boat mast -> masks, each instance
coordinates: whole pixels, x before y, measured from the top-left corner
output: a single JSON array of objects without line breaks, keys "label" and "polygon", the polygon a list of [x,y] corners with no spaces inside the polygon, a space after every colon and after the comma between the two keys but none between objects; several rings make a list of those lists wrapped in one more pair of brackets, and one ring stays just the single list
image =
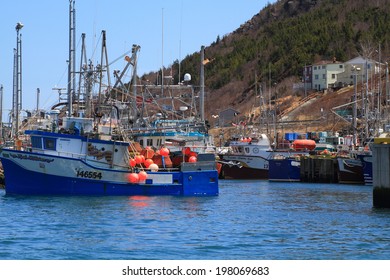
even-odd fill
[{"label": "boat mast", "polygon": [[22,43],[20,30],[23,28],[23,23],[18,22],[16,26],[17,38],[17,46],[14,50],[14,77],[13,94],[13,98],[12,119],[13,131],[12,135],[14,138],[18,138],[19,130],[19,115],[22,105]]},{"label": "boat mast", "polygon": [[133,67],[133,77],[132,82],[133,100],[133,106],[134,120],[136,119],[137,113],[137,59],[138,61],[137,54],[138,50],[139,52],[140,46],[135,44],[134,44],[132,48],[132,56],[131,60]]},{"label": "boat mast", "polygon": [[162,40],[161,44],[162,50],[161,73],[161,95],[164,96],[164,56],[163,58],[164,54],[164,10],[162,7]]},{"label": "boat mast", "polygon": [[201,46],[201,59],[200,78],[200,114],[201,122],[203,122],[205,121],[204,110],[204,90],[205,84],[204,75],[204,46]]},{"label": "boat mast", "polygon": [[69,3],[69,49],[68,72],[68,78],[67,91],[68,113],[68,117],[71,117],[73,114],[72,110],[73,96],[75,92],[75,50],[76,46],[75,37],[76,32],[75,23],[76,18],[75,15],[75,0],[70,0]]},{"label": "boat mast", "polygon": [[0,141],[2,141],[3,137],[3,122],[2,118],[3,110],[3,86],[4,85],[0,84]]},{"label": "boat mast", "polygon": [[[82,40],[81,55],[79,73],[79,80],[78,84],[76,109],[78,113],[80,107],[80,103],[83,99],[84,102],[85,110],[86,117],[90,117],[91,115],[90,97],[92,89],[92,84],[91,79],[92,81],[93,70],[89,67],[92,65],[88,65],[86,53],[85,42],[86,33],[82,33]],[[82,90],[82,85],[83,77],[85,80],[85,88],[83,92]]]},{"label": "boat mast", "polygon": [[[106,71],[107,75],[107,92],[109,95],[110,91],[111,83],[110,81],[108,55],[106,43],[106,31],[102,29],[102,41],[101,58],[101,62],[100,71],[99,87],[98,98],[99,106],[102,102],[101,95],[103,84],[103,71]],[[102,62],[105,61],[104,63]]]}]

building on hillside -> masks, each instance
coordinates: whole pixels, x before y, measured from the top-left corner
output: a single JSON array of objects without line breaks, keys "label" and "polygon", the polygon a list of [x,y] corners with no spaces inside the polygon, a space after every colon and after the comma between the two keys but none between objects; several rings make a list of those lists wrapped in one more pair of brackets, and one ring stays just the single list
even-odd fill
[{"label": "building on hillside", "polygon": [[375,88],[378,82],[380,72],[384,73],[385,66],[384,64],[380,65],[380,63],[374,60],[369,59],[358,56],[344,63],[345,72],[338,74],[336,84],[344,86],[349,85],[354,85],[355,74],[357,83],[368,83],[370,88]]},{"label": "building on hillside", "polygon": [[312,89],[319,91],[327,90],[334,87],[334,85],[337,80],[337,75],[344,72],[344,64],[335,60],[331,61],[323,61],[316,63],[312,65]]},{"label": "building on hillside", "polygon": [[303,80],[303,87],[305,92],[305,94],[307,90],[312,89],[312,72],[313,66],[311,65],[305,65],[303,71],[303,77],[302,82]]},{"label": "building on hillside", "polygon": [[238,116],[240,113],[240,112],[232,108],[228,108],[224,110],[221,110],[219,113],[219,125],[220,127],[229,126],[233,124],[231,123],[237,123],[238,121]]}]

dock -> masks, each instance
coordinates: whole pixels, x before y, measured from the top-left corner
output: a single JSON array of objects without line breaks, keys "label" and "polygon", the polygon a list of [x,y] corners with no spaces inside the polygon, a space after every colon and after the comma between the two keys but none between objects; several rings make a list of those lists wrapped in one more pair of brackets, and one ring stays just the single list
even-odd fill
[{"label": "dock", "polygon": [[312,156],[314,157],[305,157],[301,158],[301,168],[300,172],[301,182],[324,183],[338,183],[337,166],[337,159],[328,157],[316,156],[318,157]]},{"label": "dock", "polygon": [[390,208],[390,144],[387,142],[383,142],[385,143],[373,144],[372,148],[373,150],[373,161],[372,165],[373,169],[373,206],[376,208]]}]

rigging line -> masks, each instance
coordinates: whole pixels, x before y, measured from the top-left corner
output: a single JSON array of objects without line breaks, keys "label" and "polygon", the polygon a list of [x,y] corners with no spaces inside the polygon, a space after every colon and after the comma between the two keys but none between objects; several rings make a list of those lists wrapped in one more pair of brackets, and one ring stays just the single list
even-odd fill
[{"label": "rigging line", "polygon": [[[95,56],[96,51],[98,47],[98,45],[100,42],[102,38],[102,32],[101,32],[99,37],[96,43],[94,43],[95,48],[94,46],[94,48],[90,59],[93,61],[93,57]],[[94,36],[95,39],[96,35],[96,33]],[[102,64],[102,62],[99,63]]]},{"label": "rigging line", "polygon": [[[68,70],[68,63],[70,62],[67,62],[66,66],[63,73],[62,74],[60,78],[57,83],[58,86],[62,80],[67,72]],[[77,42],[77,47],[75,48],[78,48],[80,46],[81,38],[80,36],[78,43]],[[68,85],[68,81],[66,84]]]},{"label": "rigging line", "polygon": [[[68,72],[68,63],[69,63],[68,61],[64,70],[55,87],[60,84],[64,77]],[[53,102],[49,99],[51,99],[51,95],[49,95],[43,103],[42,107],[44,108],[50,103],[48,102]],[[82,37],[79,37],[77,44],[76,50],[77,49],[80,47]],[[66,87],[68,87],[68,80],[66,83]],[[58,102],[53,103],[50,105],[53,105]]]},{"label": "rigging line", "polygon": [[130,50],[121,55],[117,58],[108,64],[108,66],[110,66],[114,63],[121,59],[125,56],[129,54],[129,52],[130,54],[132,50]]}]

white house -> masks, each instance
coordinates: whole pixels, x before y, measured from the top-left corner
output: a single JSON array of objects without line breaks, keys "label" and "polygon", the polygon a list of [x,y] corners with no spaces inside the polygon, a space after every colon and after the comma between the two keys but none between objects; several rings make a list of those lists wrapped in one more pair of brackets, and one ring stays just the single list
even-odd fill
[{"label": "white house", "polygon": [[344,63],[338,62],[334,59],[333,61],[323,61],[316,63],[312,65],[312,88],[319,91],[334,87],[334,85],[337,81],[337,75],[344,72]]},{"label": "white house", "polygon": [[380,71],[381,70],[382,74],[386,66],[384,64],[380,65],[379,62],[366,58],[359,56],[345,62],[345,72],[341,73],[337,76],[337,83],[341,85],[354,85],[355,74],[356,76],[356,81],[362,83],[360,82],[366,83],[368,80],[373,82],[376,78]]}]

